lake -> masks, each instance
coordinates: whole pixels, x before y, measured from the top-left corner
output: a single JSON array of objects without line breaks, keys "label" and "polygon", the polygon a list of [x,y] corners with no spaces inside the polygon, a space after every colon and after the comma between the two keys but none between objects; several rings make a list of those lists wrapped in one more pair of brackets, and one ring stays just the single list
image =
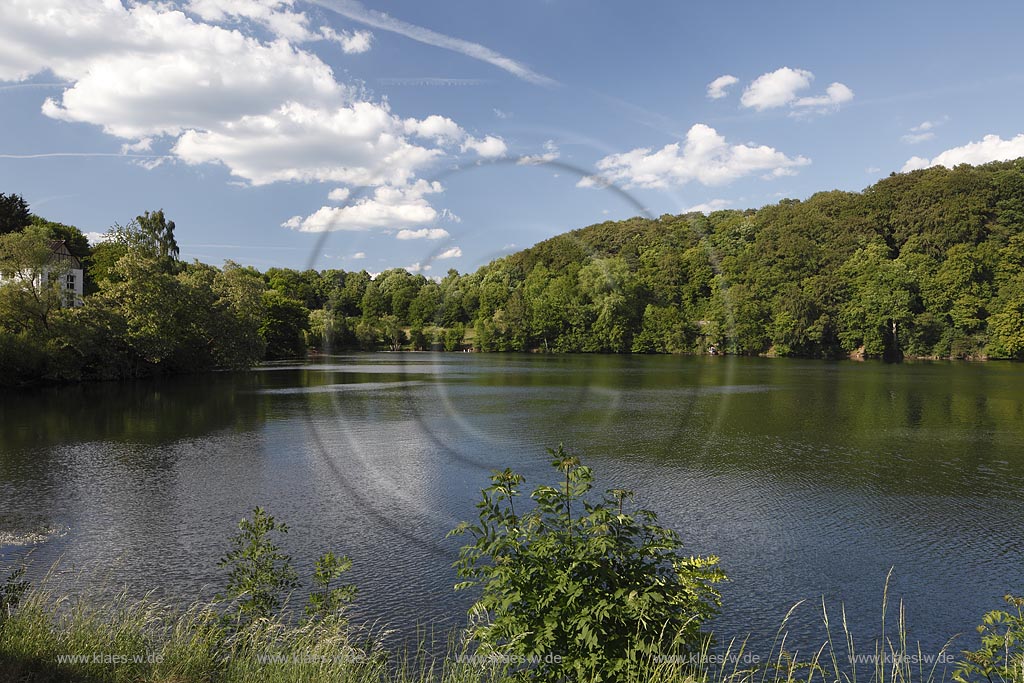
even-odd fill
[{"label": "lake", "polygon": [[878,636],[884,578],[892,567],[891,600],[904,599],[910,636],[934,652],[953,634],[972,630],[1007,590],[1024,593],[1024,366],[1006,363],[865,363],[714,357],[409,354],[336,355],[301,364],[270,365],[246,372],[52,388],[0,395],[0,554],[4,565],[30,553],[37,578],[60,557],[67,591],[103,596],[124,586],[182,601],[211,596],[224,582],[217,563],[238,520],[258,504],[291,526],[284,544],[306,576],[316,555],[330,549],[352,556],[351,579],[360,589],[356,619],[375,620],[410,635],[418,624],[443,629],[463,624],[470,595],[451,591],[459,539],[444,539],[449,528],[475,516],[474,505],[491,469],[511,467],[527,475],[527,488],[555,479],[546,449],[562,442],[594,468],[599,488],[626,487],[681,535],[692,552],[718,554],[731,581],[723,587],[724,609],[714,628],[723,637],[752,635],[752,642],[767,645],[790,605],[807,598],[794,623],[794,642],[819,645],[821,597],[837,612],[842,602],[856,634]]}]

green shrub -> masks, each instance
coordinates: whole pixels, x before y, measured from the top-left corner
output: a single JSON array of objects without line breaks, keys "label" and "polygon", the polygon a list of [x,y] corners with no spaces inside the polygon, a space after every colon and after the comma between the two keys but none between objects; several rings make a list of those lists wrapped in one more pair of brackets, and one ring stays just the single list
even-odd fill
[{"label": "green shrub", "polygon": [[518,663],[541,680],[577,679],[595,681],[619,680],[661,656],[678,656],[705,650],[710,639],[700,628],[718,609],[721,600],[713,584],[726,579],[715,557],[685,556],[677,533],[658,525],[656,513],[646,510],[625,511],[624,502],[632,494],[622,489],[608,490],[597,502],[587,499],[593,486],[591,470],[559,447],[550,451],[565,479],[556,487],[540,486],[532,493],[535,509],[515,511],[524,478],[508,469],[491,476],[492,485],[484,490],[477,524],[461,523],[451,534],[469,534],[474,541],[463,547],[455,565],[464,581],[456,589],[479,588],[482,594],[471,609],[470,637],[480,645],[480,653]]},{"label": "green shrub", "polygon": [[243,519],[238,523],[239,533],[231,538],[231,550],[219,561],[218,566],[230,568],[226,596],[238,600],[239,620],[256,617],[269,617],[279,610],[288,592],[298,586],[298,576],[291,564],[291,560],[270,537],[272,533],[286,534],[288,530],[286,523],[278,522],[258,506],[253,512],[253,520]]},{"label": "green shrub", "polygon": [[960,683],[970,683],[983,680],[993,683],[1024,683],[1024,598],[1006,595],[1004,599],[1012,609],[1008,611],[996,610],[988,612],[977,629],[981,636],[982,647],[976,650],[963,652],[964,660],[960,662],[953,674],[954,680]]}]

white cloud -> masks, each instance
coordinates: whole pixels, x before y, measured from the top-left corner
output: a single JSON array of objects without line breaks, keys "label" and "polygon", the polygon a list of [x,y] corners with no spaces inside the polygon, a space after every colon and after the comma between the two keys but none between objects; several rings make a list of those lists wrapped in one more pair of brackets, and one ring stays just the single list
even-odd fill
[{"label": "white cloud", "polygon": [[305,232],[351,231],[364,231],[374,229],[397,229],[432,222],[438,217],[437,212],[422,195],[444,191],[439,182],[430,183],[420,180],[408,187],[378,187],[372,197],[361,198],[354,204],[341,207],[322,207],[314,213],[304,218],[296,216],[283,223],[283,227]]},{"label": "white cloud", "polygon": [[686,209],[683,213],[696,212],[700,212],[706,214],[723,209],[729,208],[734,203],[730,200],[722,199],[712,199],[712,200],[694,205]]},{"label": "white cloud", "polygon": [[881,168],[871,166],[873,167],[869,167],[865,168],[865,173],[870,174],[875,174],[881,172]]},{"label": "white cloud", "polygon": [[356,54],[368,51],[372,46],[373,34],[366,30],[348,31],[336,31],[328,26],[322,26],[315,30],[310,27],[309,19],[305,13],[291,11],[293,0],[190,0],[185,9],[206,21],[216,22],[243,19],[261,24],[277,37],[297,43],[319,40],[328,40],[338,43],[345,54]]},{"label": "white cloud", "polygon": [[455,246],[444,251],[435,258],[438,260],[442,260],[456,258],[460,258],[463,254],[461,248],[457,246]]},{"label": "white cloud", "polygon": [[344,53],[349,54],[360,54],[369,51],[372,45],[373,37],[372,33],[364,30],[336,32],[328,27],[324,27],[321,31],[323,36],[328,39],[337,42],[341,47]]},{"label": "white cloud", "polygon": [[[196,22],[179,12],[161,12],[151,5],[137,5],[128,10],[110,8],[107,13],[96,19],[113,38],[95,36],[92,44],[83,36],[68,42],[65,22],[88,23],[90,18],[67,19],[62,11],[71,0],[44,0],[51,12],[10,11],[8,2],[0,10],[0,38],[13,51],[33,53],[34,70],[52,69],[56,75],[74,83],[57,98],[47,99],[42,112],[54,119],[100,125],[106,133],[126,139],[179,134],[187,130],[211,130],[251,113],[269,111],[287,101],[303,101],[318,107],[340,106],[352,97],[351,91],[335,82],[331,69],[312,54],[296,49],[283,40],[264,44],[239,32]],[[32,38],[49,42],[50,53],[37,53],[38,48],[24,45]],[[0,56],[0,78],[7,78],[17,68]],[[24,0],[12,0],[16,9]]]},{"label": "white cloud", "polygon": [[407,134],[435,140],[440,144],[449,144],[460,141],[465,138],[465,133],[460,126],[450,119],[439,115],[431,115],[422,120],[410,118],[403,122],[404,129]]},{"label": "white cloud", "polygon": [[313,35],[308,27],[308,19],[304,13],[290,11],[292,0],[190,0],[185,9],[206,21],[221,22],[231,19],[245,19],[259,23],[276,35],[291,41],[303,41],[312,39]]},{"label": "white cloud", "polygon": [[405,267],[405,269],[411,273],[418,273],[422,271],[430,271],[433,267],[429,264],[421,264],[418,262]]},{"label": "white cloud", "polygon": [[466,139],[461,146],[461,152],[472,150],[482,157],[487,158],[497,158],[505,155],[507,151],[507,144],[499,137],[489,135],[482,139],[478,139],[471,136]]},{"label": "white cloud", "polygon": [[557,85],[556,81],[532,70],[523,64],[498,53],[482,45],[442,34],[429,29],[406,22],[379,11],[368,9],[355,0],[309,0],[315,4],[322,6],[350,19],[377,29],[393,32],[419,42],[460,53],[472,58],[483,61],[506,71],[519,78],[535,84],[548,86]]},{"label": "white cloud", "polygon": [[84,234],[88,241],[91,245],[95,245],[105,241],[108,239],[108,235],[106,233],[96,232],[85,232]]},{"label": "white cloud", "polygon": [[461,223],[462,221],[461,217],[455,214],[447,208],[443,208],[440,213],[440,219],[448,221],[454,223]]},{"label": "white cloud", "polygon": [[839,106],[854,99],[854,92],[847,86],[838,82],[831,83],[822,96],[798,97],[797,93],[810,87],[815,75],[811,71],[783,67],[772,72],[763,74],[748,85],[741,97],[741,106],[762,111],[768,109],[788,106],[798,113],[823,113],[837,110]]},{"label": "white cloud", "polygon": [[153,138],[147,137],[139,140],[134,143],[126,143],[121,145],[121,153],[126,155],[150,151],[152,147]]},{"label": "white cloud", "polygon": [[692,181],[707,185],[720,185],[753,173],[764,172],[773,177],[794,174],[797,167],[811,164],[810,160],[802,156],[790,157],[772,147],[741,144],[730,144],[714,129],[704,124],[696,124],[688,131],[684,145],[672,143],[655,152],[648,148],[640,148],[624,153],[607,156],[597,162],[598,175],[585,178],[576,184],[580,187],[597,187],[613,183],[621,183],[628,187],[660,188],[683,185]]},{"label": "white cloud", "polygon": [[328,193],[328,201],[341,202],[347,200],[350,195],[350,190],[347,188],[335,188]]},{"label": "white cloud", "polygon": [[359,260],[367,258],[365,252],[357,252],[352,255],[352,259]]},{"label": "white cloud", "polygon": [[707,97],[711,99],[721,99],[727,95],[727,89],[740,81],[737,77],[730,75],[724,75],[715,79],[707,85]]},{"label": "white cloud", "polygon": [[835,82],[827,87],[826,94],[821,96],[807,97],[800,98],[793,102],[793,106],[799,108],[811,108],[821,112],[837,110],[840,105],[852,101],[854,97],[853,91],[847,86],[841,83]]},{"label": "white cloud", "polygon": [[[386,101],[368,102],[360,89],[337,82],[332,69],[313,53],[296,48],[291,42],[324,38],[305,15],[294,11],[292,0],[192,0],[186,12],[174,10],[171,2],[122,4],[119,0],[5,0],[0,3],[0,80],[20,80],[48,70],[68,84],[59,95],[45,101],[42,113],[57,120],[91,124],[124,141],[126,152],[166,137],[173,156],[189,164],[221,163],[235,179],[254,185],[285,181],[342,183],[354,186],[404,186],[413,182],[421,170],[466,141],[477,153],[503,153],[505,143],[498,138],[470,139],[456,123],[442,116],[406,120],[392,113]],[[251,22],[267,26],[278,39],[265,43],[242,32]],[[234,21],[235,27],[202,23],[206,21]]]},{"label": "white cloud", "polygon": [[396,239],[403,240],[427,239],[432,240],[443,239],[451,236],[446,230],[439,228],[423,228],[416,230],[402,229],[396,235]]},{"label": "white cloud", "polygon": [[1024,157],[1024,132],[1006,141],[997,135],[992,134],[984,136],[982,140],[946,150],[931,160],[916,156],[910,158],[900,171],[905,172],[940,165],[950,168],[965,163],[974,165],[987,163],[993,161],[1003,161]]},{"label": "white cloud", "polygon": [[915,144],[929,140],[934,138],[934,132],[928,131],[929,132],[917,133],[909,133],[901,137],[902,141],[908,144]]},{"label": "white cloud", "polygon": [[497,108],[493,108],[493,112],[498,119],[506,120],[512,117],[512,114]]},{"label": "white cloud", "polygon": [[553,140],[547,140],[543,146],[544,152],[536,155],[528,155],[520,157],[516,163],[519,165],[538,165],[548,163],[557,160],[560,156],[560,150]]},{"label": "white cloud", "polygon": [[926,158],[914,156],[907,160],[901,169],[901,172],[907,172],[927,168],[933,164]]},{"label": "white cloud", "polygon": [[935,121],[927,120],[918,125],[911,128],[909,133],[901,137],[902,141],[908,144],[915,144],[929,140],[935,137],[934,129],[946,122],[949,117],[945,117]]},{"label": "white cloud", "polygon": [[814,77],[812,73],[805,70],[783,67],[775,71],[761,75],[748,86],[741,97],[741,104],[745,107],[761,110],[784,106],[795,100],[797,91],[808,88]]},{"label": "white cloud", "polygon": [[171,150],[188,164],[224,163],[233,175],[256,185],[284,181],[327,181],[359,186],[390,184],[403,185],[410,181],[418,170],[428,165],[444,152],[438,149],[430,149],[413,144],[400,134],[402,124],[384,105],[358,101],[351,106],[324,110],[290,102],[267,114],[245,116],[222,126],[217,131],[186,131]]}]

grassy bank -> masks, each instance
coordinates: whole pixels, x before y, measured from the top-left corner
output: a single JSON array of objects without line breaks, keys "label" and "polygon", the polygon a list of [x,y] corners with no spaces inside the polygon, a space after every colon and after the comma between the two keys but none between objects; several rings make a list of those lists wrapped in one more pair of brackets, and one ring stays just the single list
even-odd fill
[{"label": "grassy bank", "polygon": [[[387,651],[381,644],[382,631],[349,625],[344,618],[303,621],[287,611],[242,623],[232,619],[232,605],[221,602],[196,603],[182,609],[149,596],[134,600],[124,593],[111,601],[96,602],[64,596],[43,586],[27,589],[15,606],[7,604],[0,626],[0,681],[95,683],[237,683],[261,682],[490,683],[531,679],[530,670],[513,656],[485,655],[453,636],[443,656],[428,641],[412,652]],[[773,642],[758,651],[744,640],[717,638],[717,645],[695,654],[669,653],[648,657],[618,681],[704,681],[710,683],[822,682],[855,683],[954,683],[959,682],[1024,683],[1019,600],[1010,612],[985,615],[988,648],[967,652],[953,639],[939,652],[925,652],[908,640],[902,605],[881,604],[882,636],[871,642],[855,642],[841,606],[835,615],[822,603],[817,615],[822,625],[820,648],[796,654],[786,646],[795,608],[784,618]]]}]

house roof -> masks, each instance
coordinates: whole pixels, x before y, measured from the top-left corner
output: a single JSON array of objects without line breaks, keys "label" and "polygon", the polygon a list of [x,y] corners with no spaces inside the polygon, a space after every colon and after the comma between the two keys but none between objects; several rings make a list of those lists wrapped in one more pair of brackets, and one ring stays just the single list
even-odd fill
[{"label": "house roof", "polygon": [[50,246],[54,260],[61,261],[70,260],[72,269],[82,269],[81,261],[69,251],[66,244],[66,240],[60,240],[50,240]]}]

